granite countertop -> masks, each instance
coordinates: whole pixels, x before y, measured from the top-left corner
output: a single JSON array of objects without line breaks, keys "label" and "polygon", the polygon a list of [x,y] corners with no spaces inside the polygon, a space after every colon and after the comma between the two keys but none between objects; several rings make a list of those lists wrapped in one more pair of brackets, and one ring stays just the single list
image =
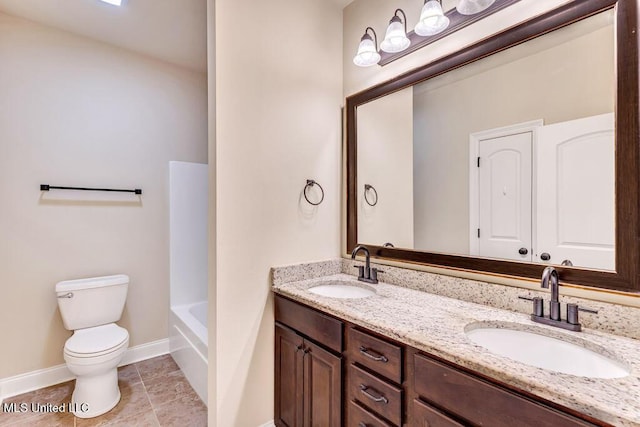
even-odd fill
[{"label": "granite countertop", "polygon": [[[368,285],[357,281],[352,275],[335,274],[312,279],[274,284],[272,288],[275,292],[449,361],[468,368],[548,400],[617,426],[640,426],[640,341],[588,329],[576,333],[532,322],[527,315],[383,283]],[[554,372],[527,365],[494,354],[469,340],[464,331],[479,326],[492,326],[535,331],[544,330],[545,335],[559,338],[592,349],[609,356],[630,368],[631,376],[614,379],[593,379]],[[377,295],[359,299],[340,299],[320,296],[309,292],[308,288],[333,280],[340,280],[375,289]]]}]

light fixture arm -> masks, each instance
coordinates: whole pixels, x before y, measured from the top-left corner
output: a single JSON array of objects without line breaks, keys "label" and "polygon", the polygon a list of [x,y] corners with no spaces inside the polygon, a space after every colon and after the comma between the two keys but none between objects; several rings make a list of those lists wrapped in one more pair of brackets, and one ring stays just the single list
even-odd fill
[{"label": "light fixture arm", "polygon": [[[394,15],[394,16],[391,21],[392,21],[397,18],[399,20],[403,22],[405,31],[405,35],[407,32],[407,20],[405,12],[401,9],[399,8],[395,10]],[[397,13],[401,13],[402,14],[402,18],[401,20]]]},{"label": "light fixture arm", "polygon": [[367,27],[365,30],[365,36],[368,35],[368,31],[370,30],[373,34],[374,38],[373,36],[374,43],[376,50],[378,50],[378,46],[377,35],[375,31],[372,27]]}]

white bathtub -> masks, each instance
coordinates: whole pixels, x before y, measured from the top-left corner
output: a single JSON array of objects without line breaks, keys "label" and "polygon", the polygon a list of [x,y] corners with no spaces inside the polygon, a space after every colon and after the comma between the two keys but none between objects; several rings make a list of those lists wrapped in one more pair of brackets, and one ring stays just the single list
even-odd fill
[{"label": "white bathtub", "polygon": [[192,304],[171,307],[170,320],[170,353],[180,367],[189,382],[204,403],[207,404],[208,352],[208,340],[207,319],[208,303],[205,301]]}]

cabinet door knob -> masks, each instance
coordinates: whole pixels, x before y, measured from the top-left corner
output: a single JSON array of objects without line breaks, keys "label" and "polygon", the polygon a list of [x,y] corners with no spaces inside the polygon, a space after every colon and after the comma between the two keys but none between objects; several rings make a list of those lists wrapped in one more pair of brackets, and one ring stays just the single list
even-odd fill
[{"label": "cabinet door knob", "polygon": [[523,247],[521,248],[520,248],[518,252],[519,252],[520,255],[527,255],[528,253],[528,249],[524,247]]},{"label": "cabinet door knob", "polygon": [[544,252],[544,253],[541,254],[540,257],[543,261],[547,261],[550,260],[551,257],[549,253]]},{"label": "cabinet door knob", "polygon": [[301,343],[300,345],[296,347],[296,352],[297,352],[303,349],[304,347],[303,343],[302,345]]}]

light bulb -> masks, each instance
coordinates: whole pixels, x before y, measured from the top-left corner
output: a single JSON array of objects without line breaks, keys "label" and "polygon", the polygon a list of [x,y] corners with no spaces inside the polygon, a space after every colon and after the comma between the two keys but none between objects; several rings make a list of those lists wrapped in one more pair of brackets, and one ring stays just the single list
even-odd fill
[{"label": "light bulb", "polygon": [[496,0],[460,0],[460,1],[456,8],[459,13],[463,15],[471,15],[476,14],[483,11],[492,5]]},{"label": "light bulb", "polygon": [[372,38],[369,34],[365,33],[361,39],[357,52],[353,60],[354,64],[360,67],[366,67],[371,66],[377,64],[380,60],[380,55],[377,51],[376,47]]},{"label": "light bulb", "polygon": [[421,36],[429,36],[437,34],[445,30],[448,26],[450,21],[449,18],[445,16],[440,2],[436,0],[429,0],[424,5],[421,12],[420,18],[414,29],[415,33]]},{"label": "light bulb", "polygon": [[407,37],[404,25],[398,16],[394,16],[391,20],[386,32],[385,39],[381,42],[380,49],[386,52],[391,53],[400,52],[408,48],[410,44],[410,41]]}]

